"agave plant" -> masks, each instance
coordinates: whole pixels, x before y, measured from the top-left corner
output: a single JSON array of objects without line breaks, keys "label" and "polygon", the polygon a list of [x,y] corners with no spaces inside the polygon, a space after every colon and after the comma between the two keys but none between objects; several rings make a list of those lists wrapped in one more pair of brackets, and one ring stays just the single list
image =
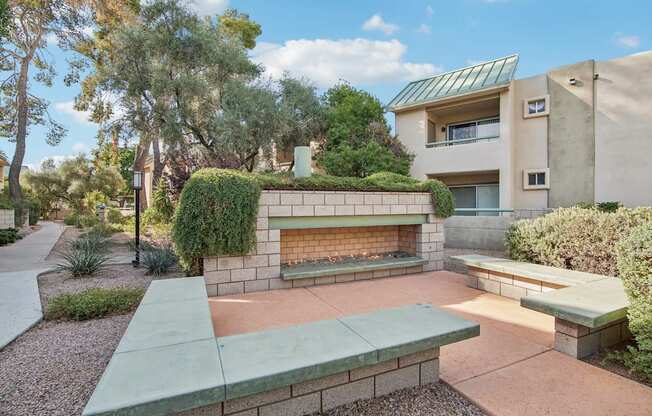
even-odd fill
[{"label": "agave plant", "polygon": [[74,277],[90,276],[96,273],[104,267],[109,258],[106,252],[93,249],[83,248],[71,248],[69,251],[62,254],[62,262],[57,265],[59,270],[69,271]]},{"label": "agave plant", "polygon": [[142,264],[147,268],[147,274],[159,276],[168,272],[177,263],[177,259],[173,251],[170,247],[159,247],[153,246],[144,251],[142,260]]}]

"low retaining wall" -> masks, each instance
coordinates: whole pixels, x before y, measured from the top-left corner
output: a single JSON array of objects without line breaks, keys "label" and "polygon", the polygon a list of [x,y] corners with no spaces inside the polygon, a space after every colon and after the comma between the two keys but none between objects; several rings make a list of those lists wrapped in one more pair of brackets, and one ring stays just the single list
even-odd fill
[{"label": "low retaining wall", "polygon": [[[204,275],[209,296],[218,296],[313,285],[391,276],[422,271],[443,270],[444,220],[435,217],[430,193],[398,192],[295,191],[263,191],[260,198],[256,233],[257,241],[256,248],[246,256],[221,256],[204,258]],[[326,276],[314,279],[286,280],[281,279],[281,229],[275,228],[274,219],[305,219],[307,224],[316,218],[331,227],[350,227],[357,217],[367,219],[379,218],[391,225],[395,218],[395,224],[411,225],[410,232],[403,232],[398,235],[414,235],[414,242],[409,246],[414,248],[414,253],[428,262],[421,267],[379,271],[337,276]],[[423,217],[423,223],[416,224],[401,222],[405,218]],[[329,257],[329,252],[325,249],[323,257]],[[302,228],[314,228],[313,224]],[[318,257],[312,252],[311,257]]]},{"label": "low retaining wall", "polygon": [[13,228],[15,228],[15,223],[14,210],[12,209],[0,209],[0,229]]},{"label": "low retaining wall", "polygon": [[320,378],[278,389],[179,413],[184,416],[218,416],[225,415],[252,416],[271,416],[304,415],[327,411],[336,407],[356,401],[383,396],[402,389],[434,383],[439,380],[439,347],[433,349],[325,377]]}]

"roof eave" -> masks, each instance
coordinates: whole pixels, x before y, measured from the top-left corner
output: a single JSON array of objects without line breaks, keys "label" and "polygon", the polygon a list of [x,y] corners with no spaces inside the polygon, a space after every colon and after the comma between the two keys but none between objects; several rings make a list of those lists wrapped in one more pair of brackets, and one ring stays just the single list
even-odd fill
[{"label": "roof eave", "polygon": [[484,95],[491,93],[503,91],[508,89],[511,83],[511,79],[510,81],[502,84],[493,86],[489,88],[471,91],[465,93],[446,96],[437,98],[433,100],[423,100],[418,102],[410,103],[409,105],[388,107],[386,110],[396,113],[423,107],[437,103],[443,103],[456,100],[461,99]]}]

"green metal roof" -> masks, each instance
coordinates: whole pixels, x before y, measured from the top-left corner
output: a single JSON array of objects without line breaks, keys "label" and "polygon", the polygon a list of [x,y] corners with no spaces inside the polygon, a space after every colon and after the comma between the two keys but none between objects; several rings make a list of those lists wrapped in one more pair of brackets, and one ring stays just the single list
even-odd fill
[{"label": "green metal roof", "polygon": [[506,57],[482,63],[468,67],[436,75],[432,77],[411,82],[386,106],[391,110],[417,104],[430,102],[445,98],[508,84],[513,78],[518,62],[518,55],[514,54]]}]

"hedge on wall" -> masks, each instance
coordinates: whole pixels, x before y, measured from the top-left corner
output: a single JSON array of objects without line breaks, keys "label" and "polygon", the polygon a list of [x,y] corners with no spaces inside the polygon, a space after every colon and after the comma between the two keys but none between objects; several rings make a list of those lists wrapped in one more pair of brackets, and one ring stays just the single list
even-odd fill
[{"label": "hedge on wall", "polygon": [[412,178],[391,172],[380,172],[364,178],[340,177],[316,174],[305,178],[296,178],[287,174],[253,174],[233,170],[213,169],[203,169],[196,172],[184,186],[174,218],[172,234],[178,254],[184,267],[197,274],[201,269],[200,261],[201,257],[214,256],[242,255],[252,250],[255,245],[255,222],[261,189],[276,190],[310,190],[431,192],[436,216],[444,218],[453,214],[454,208],[452,193],[442,182],[435,180],[428,180],[421,182]]},{"label": "hedge on wall", "polygon": [[255,245],[256,218],[261,187],[251,176],[234,170],[210,169],[202,169],[193,174],[184,186],[175,215],[172,233],[177,253],[187,269],[196,270],[201,266],[197,263],[202,257],[221,255],[241,255],[252,250]]},{"label": "hedge on wall", "polygon": [[644,375],[652,381],[652,223],[647,223],[631,230],[630,234],[619,241],[616,247],[618,271],[628,295],[630,302],[628,310],[629,328],[636,340],[637,348],[630,347],[623,357],[626,365],[632,369]]},{"label": "hedge on wall", "polygon": [[513,223],[507,234],[506,243],[508,254],[512,259],[581,271],[613,276],[618,274],[616,263],[615,250],[616,243],[630,232],[633,227],[652,221],[652,208],[621,209],[612,212],[603,212],[598,209],[560,208],[544,216],[531,220],[523,220]]}]

